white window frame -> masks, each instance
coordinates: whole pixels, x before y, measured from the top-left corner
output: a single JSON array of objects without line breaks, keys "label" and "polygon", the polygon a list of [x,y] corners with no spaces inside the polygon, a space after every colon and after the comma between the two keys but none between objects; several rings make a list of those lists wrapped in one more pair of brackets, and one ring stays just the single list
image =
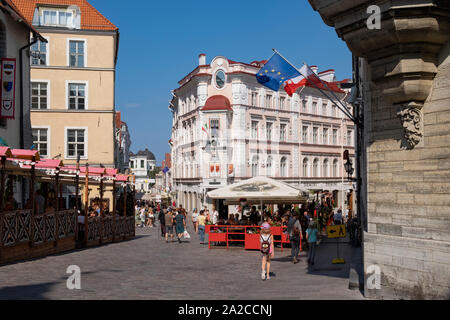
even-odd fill
[{"label": "white window frame", "polygon": [[286,97],[282,96],[280,96],[279,99],[279,109],[282,110],[286,110],[286,102],[287,104],[286,100],[287,101]]},{"label": "white window frame", "polygon": [[[258,139],[259,137],[259,121],[255,120],[251,120],[251,138],[254,139]],[[254,129],[253,124],[256,123],[256,132]]]},{"label": "white window frame", "polygon": [[[66,63],[67,67],[72,68],[87,68],[88,66],[88,40],[85,38],[67,38],[66,41]],[[82,67],[76,67],[78,66],[71,67],[70,64],[70,41],[75,41],[84,42],[84,51],[85,49],[84,56],[84,66]]]},{"label": "white window frame", "polygon": [[255,177],[259,175],[259,156],[256,155],[252,157],[251,170],[252,171],[251,173],[252,177]]},{"label": "white window frame", "polygon": [[[283,155],[280,159],[280,177],[288,177],[288,158],[284,156]],[[283,172],[283,167],[284,167],[284,171]],[[284,159],[285,161],[282,160]],[[284,162],[284,166],[283,165]]]},{"label": "white window frame", "polygon": [[[289,124],[281,122],[279,128],[279,141],[282,142],[287,142],[288,139],[287,138],[288,134],[287,129],[288,129],[288,125]],[[282,137],[282,132],[283,132],[284,133],[284,137]],[[282,125],[283,127],[284,125],[284,130],[282,131]]]},{"label": "white window frame", "polygon": [[[328,175],[329,169],[329,163],[330,163],[328,159],[324,159],[322,162],[322,177],[329,177],[329,173]],[[325,166],[326,163],[326,168]]]},{"label": "white window frame", "polygon": [[[330,128],[328,127],[323,127],[322,130],[322,144],[327,145],[329,144]],[[325,131],[327,132],[326,137],[325,136]],[[326,140],[324,139],[325,137],[326,139]]]},{"label": "white window frame", "polygon": [[266,94],[265,99],[265,108],[271,108],[273,104],[273,95],[269,94]]},{"label": "white window frame", "polygon": [[353,130],[349,129],[347,129],[347,146],[352,146],[353,136]]},{"label": "white window frame", "polygon": [[[273,157],[269,155],[266,160],[266,176],[271,177],[273,176],[273,163],[274,165]],[[269,165],[270,163],[270,167]]]},{"label": "white window frame", "polygon": [[[46,37],[42,37],[45,38],[47,41],[47,43],[45,43],[46,47],[46,64],[44,65],[36,65],[32,64],[32,60],[33,58],[30,54],[30,68],[33,67],[45,67],[50,65],[50,50],[49,52],[50,46],[50,39],[47,35]],[[30,53],[31,51],[31,46],[30,48]]]},{"label": "white window frame", "polygon": [[[213,138],[213,137],[218,138],[220,137],[220,118],[210,118],[209,121],[210,136]],[[217,122],[217,126],[216,131],[217,129],[217,134],[215,135],[213,135],[213,128],[212,124],[214,122],[212,121]]]},{"label": "white window frame", "polygon": [[[50,80],[40,79],[31,79],[30,82],[30,109],[31,111],[40,110],[50,110],[51,108],[51,82]],[[31,92],[32,88],[32,83],[46,83],[47,85],[47,107],[46,109],[42,109],[38,108],[38,109],[31,108],[32,102],[32,96]]]},{"label": "white window frame", "polygon": [[[309,162],[309,158],[305,157],[302,162],[302,173],[303,177],[309,177],[309,166],[310,168]],[[305,162],[306,160],[306,163]],[[306,165],[306,168],[305,166]]]},{"label": "white window frame", "polygon": [[85,146],[84,151],[85,149],[85,154],[84,156],[80,156],[80,159],[87,160],[88,158],[88,127],[64,127],[64,158],[68,160],[75,159],[78,157],[76,156],[68,156],[68,146],[67,148],[68,142],[68,130],[85,130]]},{"label": "white window frame", "polygon": [[[46,129],[47,131],[47,156],[44,156],[44,158],[50,158],[51,152],[51,127],[49,126],[32,126],[32,130],[35,129]],[[34,137],[33,139],[33,145],[34,143]],[[39,150],[38,148],[37,150]]]},{"label": "white window frame", "polygon": [[[214,88],[221,91],[222,90],[224,90],[227,86],[227,82],[228,78],[227,73],[225,69],[221,67],[217,68],[216,68],[213,73],[213,80]],[[216,80],[217,73],[219,72],[222,71],[224,73],[225,77],[225,79],[224,86],[221,88],[217,85]]]},{"label": "white window frame", "polygon": [[312,131],[312,144],[319,144],[319,127],[317,127],[313,126]]},{"label": "white window frame", "polygon": [[[272,141],[273,139],[273,122],[269,121],[266,121],[266,137],[267,141]],[[270,136],[269,133],[269,126],[270,128]]]},{"label": "white window frame", "polygon": [[[340,131],[336,128],[332,128],[332,137],[331,135],[332,143],[330,144],[334,145],[338,145],[339,138],[338,131]],[[334,134],[335,132],[336,134],[336,135]]]},{"label": "white window frame", "polygon": [[[75,111],[81,111],[88,110],[89,108],[89,81],[83,80],[66,80],[65,91],[65,104],[66,110]],[[77,109],[69,109],[69,84],[85,84],[85,109],[81,110]]]},{"label": "white window frame", "polygon": [[[309,141],[308,136],[309,138],[309,126],[307,125],[302,125],[302,142],[304,143],[308,143]],[[306,127],[306,131],[304,130]]]},{"label": "white window frame", "polygon": [[252,92],[251,95],[251,105],[256,107],[258,103],[257,100],[258,102],[258,93],[256,92]]}]

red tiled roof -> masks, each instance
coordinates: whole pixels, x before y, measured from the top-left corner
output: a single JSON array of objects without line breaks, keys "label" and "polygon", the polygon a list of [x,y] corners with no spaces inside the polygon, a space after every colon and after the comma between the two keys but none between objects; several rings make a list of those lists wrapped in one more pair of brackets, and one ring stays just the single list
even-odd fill
[{"label": "red tiled roof", "polygon": [[4,0],[5,3],[1,2],[0,3],[0,7],[2,7],[6,8],[6,4],[7,5],[21,18],[23,23],[29,28],[31,32],[36,34],[40,39],[42,41],[46,41],[34,27],[31,22],[32,21],[27,21],[27,20],[24,16],[23,12],[17,7],[13,0]]},{"label": "red tiled roof", "polygon": [[20,11],[21,11],[29,24],[32,24],[35,9],[37,5],[59,5],[68,6],[73,5],[78,6],[81,12],[81,29],[86,30],[95,30],[116,31],[119,29],[93,7],[87,0],[11,0]]},{"label": "red tiled roof", "polygon": [[215,95],[209,98],[208,98],[206,102],[204,107],[200,110],[202,111],[219,110],[232,110],[232,108],[229,99],[222,95]]}]

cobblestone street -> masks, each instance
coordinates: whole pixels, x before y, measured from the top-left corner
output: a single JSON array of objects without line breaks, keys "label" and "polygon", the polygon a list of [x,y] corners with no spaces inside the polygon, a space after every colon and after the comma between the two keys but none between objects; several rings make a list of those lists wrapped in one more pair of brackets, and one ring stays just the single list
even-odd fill
[{"label": "cobblestone street", "polygon": [[[216,248],[209,250],[207,245],[200,245],[197,236],[188,228],[193,238],[189,241],[166,243],[160,236],[159,227],[142,229],[137,227],[135,240],[88,249],[73,251],[63,254],[7,265],[0,267],[0,299],[174,299],[203,300],[222,299],[363,299],[359,290],[348,290],[349,263],[343,265],[332,265],[331,260],[336,255],[336,244],[332,243],[322,243],[319,247],[315,266],[315,270],[309,270],[306,261],[305,252],[301,252],[301,262],[295,265],[289,259],[290,249],[276,250],[271,269],[276,275],[271,280],[262,281],[260,277],[260,253],[256,251],[247,251],[235,248],[228,249]],[[68,265],[78,265],[81,269],[81,290],[68,290],[65,282],[69,276],[66,272]],[[351,247],[343,243],[340,247],[341,255],[349,262],[351,257]]]}]

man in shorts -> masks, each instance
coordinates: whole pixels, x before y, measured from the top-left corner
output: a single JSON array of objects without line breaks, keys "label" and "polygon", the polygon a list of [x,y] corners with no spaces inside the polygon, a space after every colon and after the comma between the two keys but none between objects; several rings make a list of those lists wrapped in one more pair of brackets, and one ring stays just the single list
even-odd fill
[{"label": "man in shorts", "polygon": [[173,209],[169,208],[166,213],[165,216],[165,235],[166,243],[168,243],[168,236],[170,233],[171,237],[172,242],[174,238],[173,227],[173,219],[172,210]]}]

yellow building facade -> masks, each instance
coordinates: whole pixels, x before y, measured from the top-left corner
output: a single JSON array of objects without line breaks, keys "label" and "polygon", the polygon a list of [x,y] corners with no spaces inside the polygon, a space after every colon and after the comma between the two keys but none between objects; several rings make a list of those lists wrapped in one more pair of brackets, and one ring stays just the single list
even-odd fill
[{"label": "yellow building facade", "polygon": [[[115,76],[118,50],[119,30],[85,0],[64,1],[60,0],[13,0],[26,17],[48,42],[44,43],[39,41],[32,46],[30,51],[31,81],[31,102],[30,109],[34,145],[39,151],[42,158],[57,158],[63,160],[64,165],[76,164],[78,155],[80,155],[80,165],[116,167],[115,150]],[[93,197],[98,193],[94,188],[89,198]],[[67,198],[71,191],[66,189]]]}]

